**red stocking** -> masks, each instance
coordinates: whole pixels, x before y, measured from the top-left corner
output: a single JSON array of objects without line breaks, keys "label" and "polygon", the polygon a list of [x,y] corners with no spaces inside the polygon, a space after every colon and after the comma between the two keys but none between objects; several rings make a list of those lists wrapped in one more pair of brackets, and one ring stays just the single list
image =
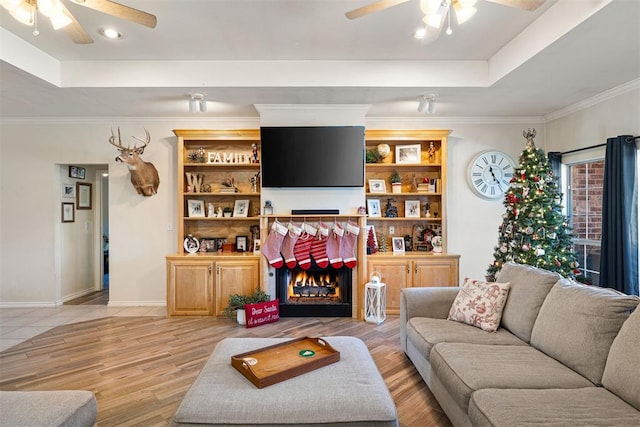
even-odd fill
[{"label": "red stocking", "polygon": [[303,226],[303,231],[295,245],[294,250],[294,254],[300,268],[304,270],[309,269],[311,265],[310,250],[312,242],[314,237],[317,232],[317,229],[309,224],[304,223]]},{"label": "red stocking", "polygon": [[296,265],[296,261],[294,253],[294,248],[297,241],[302,231],[302,228],[296,225],[291,221],[288,226],[289,231],[284,238],[281,249],[281,253],[284,259],[284,262],[289,269],[293,269]]},{"label": "red stocking", "polygon": [[342,237],[344,233],[344,229],[339,223],[335,223],[333,231],[329,235],[327,242],[326,249],[329,260],[329,262],[333,268],[338,269],[343,266],[343,262],[342,258],[340,254],[340,248]]},{"label": "red stocking", "polygon": [[357,264],[356,251],[357,237],[360,231],[357,225],[347,221],[345,228],[345,232],[341,241],[340,250],[340,254],[346,267],[350,268],[354,268]]},{"label": "red stocking", "polygon": [[329,261],[326,250],[328,237],[329,233],[329,227],[320,221],[318,230],[317,237],[313,238],[312,241],[310,252],[317,266],[321,268],[325,268],[329,265]]},{"label": "red stocking", "polygon": [[278,268],[282,267],[284,263],[280,251],[284,237],[287,232],[287,228],[276,220],[271,227],[271,232],[269,233],[261,250],[267,260],[274,268]]}]

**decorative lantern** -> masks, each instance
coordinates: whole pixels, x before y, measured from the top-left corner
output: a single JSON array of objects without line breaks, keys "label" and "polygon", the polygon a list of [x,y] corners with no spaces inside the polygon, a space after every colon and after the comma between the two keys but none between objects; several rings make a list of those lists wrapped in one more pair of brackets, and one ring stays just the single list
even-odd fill
[{"label": "decorative lantern", "polygon": [[380,324],[386,319],[386,284],[381,282],[380,281],[380,273],[376,272],[372,272],[370,279],[365,285],[364,299],[365,315],[365,322]]}]

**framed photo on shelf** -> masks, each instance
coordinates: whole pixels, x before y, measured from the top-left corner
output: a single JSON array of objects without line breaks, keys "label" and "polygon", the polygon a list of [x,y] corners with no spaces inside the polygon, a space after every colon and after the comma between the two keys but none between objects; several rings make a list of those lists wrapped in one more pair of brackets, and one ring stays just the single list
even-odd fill
[{"label": "framed photo on shelf", "polygon": [[188,217],[205,217],[205,212],[204,201],[202,200],[188,199],[187,201],[188,213]]},{"label": "framed photo on shelf", "polygon": [[62,197],[67,198],[75,199],[76,195],[76,188],[74,184],[68,183],[63,183],[62,186]]},{"label": "framed photo on shelf", "polygon": [[248,236],[236,236],[235,247],[236,252],[246,252],[248,247]]},{"label": "framed photo on shelf", "polygon": [[74,222],[75,220],[75,212],[74,207],[75,207],[73,202],[62,202],[61,207],[62,208],[61,213],[61,222],[64,223]]},{"label": "framed photo on shelf", "polygon": [[260,255],[260,246],[261,244],[259,240],[257,240],[254,242],[253,253],[255,255]]},{"label": "framed photo on shelf", "polygon": [[215,252],[218,250],[217,245],[217,238],[204,237],[200,239],[200,250],[203,250],[207,252]]},{"label": "framed photo on shelf", "polygon": [[236,200],[234,206],[233,217],[248,217],[249,204],[249,200]]},{"label": "framed photo on shelf", "polygon": [[76,183],[76,209],[81,210],[88,210],[92,209],[92,183]]},{"label": "framed photo on shelf", "polygon": [[396,254],[404,254],[405,250],[405,245],[404,238],[402,237],[392,237],[392,241],[393,253]]},{"label": "framed photo on shelf", "polygon": [[369,187],[369,192],[372,193],[386,193],[386,185],[385,180],[379,179],[370,179],[369,181],[368,179]]},{"label": "framed photo on shelf", "polygon": [[421,144],[413,144],[411,145],[397,145],[395,149],[395,162],[398,164],[421,164]]},{"label": "framed photo on shelf", "polygon": [[367,206],[368,216],[373,218],[377,217],[381,217],[380,199],[368,199],[367,202]]},{"label": "framed photo on shelf", "polygon": [[403,215],[407,218],[419,218],[420,216],[420,201],[418,200],[406,200],[405,203],[405,215]]}]

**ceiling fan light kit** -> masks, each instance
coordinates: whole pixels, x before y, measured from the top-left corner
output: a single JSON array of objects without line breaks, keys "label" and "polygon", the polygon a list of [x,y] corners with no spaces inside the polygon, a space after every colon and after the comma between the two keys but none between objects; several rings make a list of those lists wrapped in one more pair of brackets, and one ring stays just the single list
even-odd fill
[{"label": "ceiling fan light kit", "polygon": [[[478,0],[419,0],[420,9],[424,15],[422,20],[426,26],[424,29],[417,30],[413,35],[415,39],[423,39],[428,38],[432,41],[435,40],[444,27],[445,19],[447,20],[447,27],[445,32],[449,35],[453,33],[451,26],[451,9],[453,8],[458,24],[463,24],[473,17],[478,10],[474,7]],[[375,2],[347,12],[345,14],[348,19],[355,19],[376,12],[410,1],[411,0],[377,0]],[[484,0],[491,2],[513,7],[529,11],[533,11],[542,5],[546,0]],[[437,33],[434,32],[434,36],[430,38],[430,34],[429,28],[434,29]]]},{"label": "ceiling fan light kit", "polygon": [[[38,11],[49,18],[54,30],[64,29],[75,44],[86,44],[93,43],[93,40],[64,5],[61,0],[0,0],[0,5],[9,11],[16,20],[23,24],[34,27],[33,35],[38,36]],[[74,3],[96,11],[151,28],[155,28],[158,19],[153,15],[109,0],[69,0]]]}]

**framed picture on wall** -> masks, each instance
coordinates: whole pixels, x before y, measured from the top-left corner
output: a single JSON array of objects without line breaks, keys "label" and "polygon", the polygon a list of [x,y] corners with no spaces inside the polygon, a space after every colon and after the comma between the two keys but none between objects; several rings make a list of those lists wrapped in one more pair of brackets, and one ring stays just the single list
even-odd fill
[{"label": "framed picture on wall", "polygon": [[82,167],[74,166],[69,165],[69,176],[70,178],[81,179],[85,179],[86,169]]},{"label": "framed picture on wall", "polygon": [[76,195],[76,188],[74,184],[68,183],[63,183],[62,186],[62,197],[67,198],[75,199]]},{"label": "framed picture on wall", "polygon": [[92,184],[88,183],[76,183],[76,208],[79,210],[88,210],[92,209]]},{"label": "framed picture on wall", "polygon": [[73,222],[75,221],[74,214],[75,213],[74,208],[74,203],[72,202],[62,202],[62,207],[61,205],[62,210],[61,215],[61,221],[62,223]]}]

